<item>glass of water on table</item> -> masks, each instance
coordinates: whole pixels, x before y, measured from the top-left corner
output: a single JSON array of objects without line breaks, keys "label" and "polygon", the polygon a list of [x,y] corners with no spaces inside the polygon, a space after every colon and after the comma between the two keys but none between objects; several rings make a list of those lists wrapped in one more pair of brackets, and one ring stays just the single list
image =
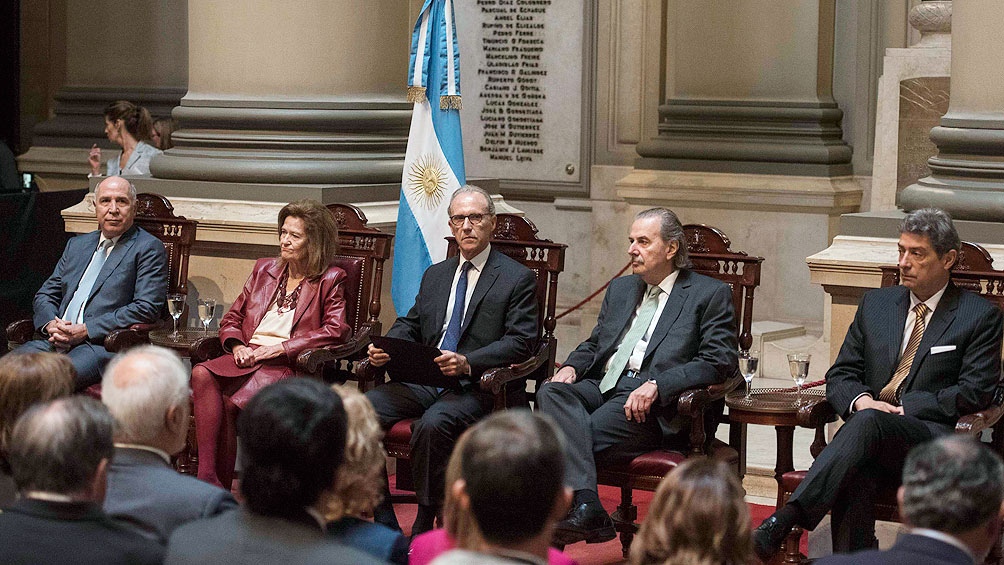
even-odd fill
[{"label": "glass of water on table", "polygon": [[181,337],[178,326],[178,322],[181,315],[182,315],[186,299],[186,295],[181,293],[170,293],[167,297],[169,312],[173,319],[173,332],[169,337],[174,341],[178,341]]},{"label": "glass of water on table", "polygon": [[752,387],[752,381],[758,370],[759,352],[755,350],[745,351],[740,350],[738,358],[740,371],[746,383],[746,391],[745,400],[749,401]]},{"label": "glass of water on table", "polygon": [[215,316],[216,300],[212,298],[200,298],[198,305],[198,312],[200,320],[204,328],[205,335],[208,335],[210,326]]},{"label": "glass of water on table", "polygon": [[808,376],[809,367],[811,355],[807,353],[789,353],[787,356],[791,376],[796,383],[797,395],[796,405],[801,406],[801,390]]}]

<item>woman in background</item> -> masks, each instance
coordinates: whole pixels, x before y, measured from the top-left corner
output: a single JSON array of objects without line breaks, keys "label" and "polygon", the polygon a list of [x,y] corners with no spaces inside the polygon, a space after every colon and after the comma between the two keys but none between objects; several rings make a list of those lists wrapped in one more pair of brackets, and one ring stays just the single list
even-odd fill
[{"label": "woman in background", "polygon": [[154,146],[163,151],[173,147],[172,135],[173,131],[177,129],[177,124],[175,120],[171,118],[158,118],[153,121],[152,136],[152,142]]},{"label": "woman in background", "polygon": [[[107,163],[107,176],[132,175],[150,175],[150,162],[153,156],[162,151],[149,144],[153,131],[152,118],[146,109],[124,100],[119,100],[108,105],[104,111],[105,133],[109,140],[122,148],[121,154],[116,158],[109,159]],[[88,160],[91,170],[90,176],[100,176],[100,167],[102,156],[101,149],[95,144],[91,148]]]},{"label": "woman in background", "polygon": [[347,429],[344,460],[336,478],[335,487],[326,503],[325,519],[329,521],[326,528],[329,535],[345,545],[364,551],[382,560],[398,565],[408,564],[408,539],[399,532],[362,518],[370,515],[382,496],[383,469],[386,463],[384,448],[381,440],[383,433],[371,404],[367,398],[355,388],[335,384],[332,389],[341,396],[347,416]]},{"label": "woman in background", "polygon": [[722,462],[706,458],[686,460],[664,478],[655,493],[646,518],[631,546],[630,561],[631,565],[670,564],[705,565],[745,565],[755,562],[753,558],[749,509],[744,500],[744,492],[735,472]]}]

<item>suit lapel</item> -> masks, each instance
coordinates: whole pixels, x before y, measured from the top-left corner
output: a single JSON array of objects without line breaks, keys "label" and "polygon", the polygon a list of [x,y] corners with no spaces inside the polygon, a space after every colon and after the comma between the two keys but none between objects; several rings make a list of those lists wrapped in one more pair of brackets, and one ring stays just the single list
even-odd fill
[{"label": "suit lapel", "polygon": [[887,317],[888,326],[885,334],[888,338],[887,350],[889,373],[886,377],[886,381],[891,378],[898,364],[901,348],[903,343],[906,320],[910,307],[910,291],[905,287],[901,287],[903,290],[895,304],[895,309],[896,315]]},{"label": "suit lapel", "polygon": [[496,255],[498,252],[493,249],[490,253],[483,270],[478,277],[478,281],[472,294],[470,302],[465,309],[464,319],[462,324],[460,333],[461,337],[464,335],[469,324],[477,307],[486,295],[499,276],[499,266]]},{"label": "suit lapel", "polygon": [[133,226],[120,238],[118,242],[112,249],[95,281],[88,298],[88,302],[95,296],[105,281],[116,268],[135,243],[137,234],[137,227]]},{"label": "suit lapel", "polygon": [[269,279],[259,293],[255,293],[253,297],[253,302],[248,309],[249,317],[253,320],[253,324],[252,328],[257,328],[267,311],[271,306],[278,287],[278,280],[281,276],[283,269],[278,260],[273,260],[272,264],[264,270]]},{"label": "suit lapel", "polygon": [[304,280],[301,287],[294,313],[292,328],[295,328],[306,311],[309,307],[310,303],[317,291],[320,280],[320,276],[316,279],[312,280]]},{"label": "suit lapel", "polygon": [[680,314],[689,294],[691,284],[690,271],[684,270],[679,274],[665,305],[659,320],[646,347],[645,358],[646,360],[657,350],[660,343],[666,336]]},{"label": "suit lapel", "polygon": [[631,321],[645,291],[647,286],[640,277],[632,275],[634,285],[629,287],[622,300],[613,305],[607,315],[611,317],[609,327],[617,329],[617,333],[613,335],[613,339],[606,346],[596,358],[596,362],[601,368],[614,352],[628,330],[629,322]]},{"label": "suit lapel", "polygon": [[95,231],[83,236],[83,249],[90,249],[90,254],[80,253],[75,260],[66,274],[64,279],[67,283],[66,289],[60,307],[60,316],[66,308],[67,308],[94,253],[100,238],[100,231]]},{"label": "suit lapel", "polygon": [[957,288],[950,284],[946,289],[925,330],[917,351],[916,356],[906,380],[903,390],[908,390],[911,383],[921,365],[930,351],[932,344],[937,343],[954,320],[958,306],[959,292]]},{"label": "suit lapel", "polygon": [[450,295],[453,291],[453,281],[459,262],[459,256],[447,258],[444,264],[443,280],[439,281],[438,286],[442,291],[434,293],[432,307],[433,319],[433,326],[424,334],[434,336],[436,344],[441,337],[442,331],[445,324],[447,315],[446,310]]}]

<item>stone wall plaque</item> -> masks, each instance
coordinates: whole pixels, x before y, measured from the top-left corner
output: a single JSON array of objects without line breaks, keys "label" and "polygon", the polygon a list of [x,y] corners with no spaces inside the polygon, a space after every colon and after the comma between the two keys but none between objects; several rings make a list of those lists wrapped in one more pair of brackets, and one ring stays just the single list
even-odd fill
[{"label": "stone wall plaque", "polygon": [[461,55],[462,122],[467,176],[493,177],[506,180],[575,183],[580,181],[580,170],[583,52],[584,0],[473,0],[455,3],[457,32]]},{"label": "stone wall plaque", "polygon": [[899,127],[896,189],[897,195],[906,187],[931,174],[927,164],[928,158],[937,154],[937,148],[930,138],[930,132],[932,128],[939,125],[941,117],[949,110],[950,77],[921,77],[900,81]]}]

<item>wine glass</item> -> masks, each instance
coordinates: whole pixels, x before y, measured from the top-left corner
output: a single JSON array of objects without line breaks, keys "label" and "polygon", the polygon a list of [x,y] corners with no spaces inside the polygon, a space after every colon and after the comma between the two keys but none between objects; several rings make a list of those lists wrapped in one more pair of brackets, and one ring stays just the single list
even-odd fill
[{"label": "wine glass", "polygon": [[173,319],[173,332],[169,337],[174,341],[178,341],[181,337],[178,327],[178,321],[182,314],[185,305],[186,295],[181,293],[170,293],[167,297],[169,311]]},{"label": "wine glass", "polygon": [[811,355],[807,353],[789,353],[787,356],[791,375],[796,384],[797,392],[797,396],[796,405],[801,405],[801,390],[807,378],[808,374]]},{"label": "wine glass", "polygon": [[755,350],[749,351],[739,351],[739,369],[746,383],[746,391],[745,400],[749,402],[750,398],[752,381],[758,370],[759,352]]},{"label": "wine glass", "polygon": [[204,334],[208,336],[209,328],[215,316],[216,299],[210,298],[200,298],[198,302],[198,311],[199,317],[204,327]]}]

